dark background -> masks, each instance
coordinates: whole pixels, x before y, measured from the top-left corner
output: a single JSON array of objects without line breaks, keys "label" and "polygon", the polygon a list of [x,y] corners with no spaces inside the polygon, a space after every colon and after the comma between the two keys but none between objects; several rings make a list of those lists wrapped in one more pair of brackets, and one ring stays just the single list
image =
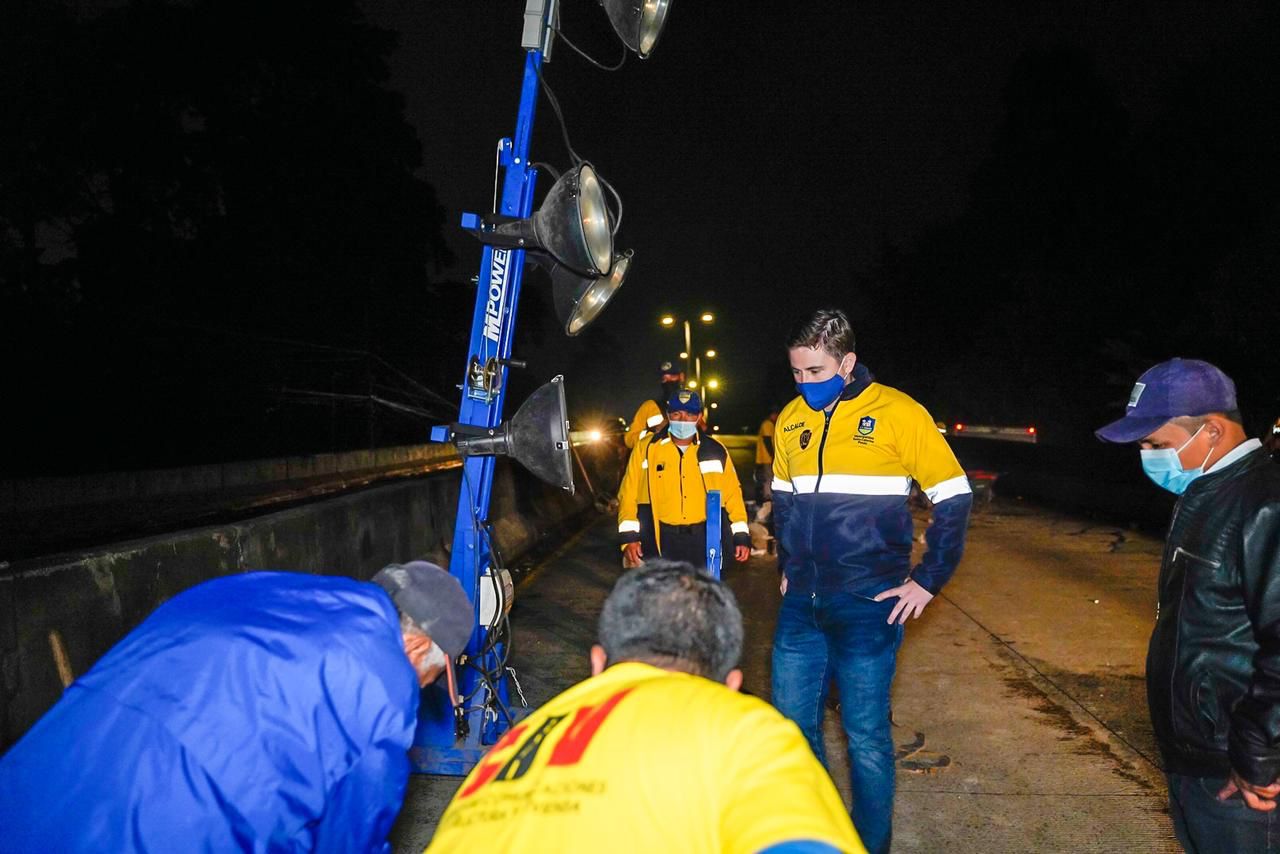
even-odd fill
[{"label": "dark background", "polygon": [[[682,348],[657,317],[715,311],[716,325],[695,331],[695,349],[717,348],[724,429],[754,429],[770,404],[792,395],[782,344],[792,320],[822,303],[843,306],[854,320],[862,361],[945,420],[1036,425],[1046,444],[1089,446],[1092,428],[1119,414],[1136,375],[1172,355],[1210,359],[1236,378],[1251,433],[1280,415],[1280,203],[1280,55],[1275,4],[968,3],[953,10],[832,4],[733,6],[677,0],[653,58],[604,74],[558,43],[545,75],[563,105],[573,146],[616,185],[626,205],[619,245],[637,250],[634,272],[600,321],[574,340],[560,334],[541,272],[526,275],[515,356],[531,361],[513,380],[512,405],[554,373],[565,373],[575,422],[631,413],[656,387],[655,365]],[[31,475],[163,466],[422,441],[428,424],[455,415],[480,248],[456,226],[461,211],[490,209],[495,141],[513,130],[521,64],[521,2],[381,1],[14,2],[0,8],[0,386],[7,431],[0,474]],[[622,51],[592,0],[563,0],[562,29],[574,43],[608,63]],[[544,99],[535,124],[533,158],[567,166],[560,130]]]}]

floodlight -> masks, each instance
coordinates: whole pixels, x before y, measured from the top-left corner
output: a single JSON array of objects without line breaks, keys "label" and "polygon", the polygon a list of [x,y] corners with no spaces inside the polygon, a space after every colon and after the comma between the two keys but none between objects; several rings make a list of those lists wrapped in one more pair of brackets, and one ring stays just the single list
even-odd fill
[{"label": "floodlight", "polygon": [[647,58],[657,42],[670,8],[671,0],[600,0],[616,33],[626,46],[642,59]]},{"label": "floodlight", "polygon": [[553,297],[557,313],[564,325],[565,333],[570,336],[577,335],[596,318],[623,283],[628,272],[633,255],[631,249],[613,259],[610,274],[601,276],[582,276],[559,262],[548,254],[537,252],[528,253],[527,258],[547,270],[552,279]]},{"label": "floodlight", "polygon": [[527,219],[491,215],[485,218],[472,214],[463,215],[463,227],[484,243],[495,246],[545,251],[559,263],[582,276],[596,277],[609,275],[614,257],[611,218],[605,199],[603,184],[590,164],[584,162],[559,177],[536,212]]}]

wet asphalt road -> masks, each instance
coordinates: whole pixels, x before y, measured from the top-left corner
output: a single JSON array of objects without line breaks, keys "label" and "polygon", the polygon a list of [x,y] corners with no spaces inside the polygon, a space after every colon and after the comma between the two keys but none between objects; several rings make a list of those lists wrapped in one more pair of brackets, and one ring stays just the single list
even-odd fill
[{"label": "wet asphalt road", "polygon": [[[899,765],[894,851],[1037,852],[1074,851],[1176,852],[1147,718],[1142,677],[1146,643],[1153,619],[1160,542],[1152,537],[1035,508],[1018,501],[998,499],[974,515],[967,554],[953,581],[906,632],[893,694]],[[620,570],[609,519],[602,519],[541,563],[519,590],[512,618],[516,642],[512,656],[527,701],[537,706],[585,675],[599,607]],[[746,615],[745,689],[768,698],[771,637],[779,597],[773,558],[761,555],[725,573]],[[392,840],[396,852],[421,851],[460,779],[414,777]],[[831,713],[827,721],[828,750],[837,787],[849,797],[842,735]]]}]

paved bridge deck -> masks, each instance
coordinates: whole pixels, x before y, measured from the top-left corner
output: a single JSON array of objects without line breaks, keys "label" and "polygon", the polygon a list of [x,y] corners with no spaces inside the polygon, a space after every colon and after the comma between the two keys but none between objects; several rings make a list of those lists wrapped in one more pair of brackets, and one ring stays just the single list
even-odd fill
[{"label": "paved bridge deck", "polygon": [[[900,753],[894,851],[1050,852],[1055,851],[1176,852],[1145,710],[1141,671],[1152,614],[1160,544],[1153,539],[1000,500],[974,517],[968,553],[955,578],[919,621],[909,624],[894,690],[895,731]],[[604,518],[543,562],[521,587],[512,616],[515,645],[512,655],[525,696],[535,707],[588,675],[587,655],[601,603],[620,571],[611,521]],[[747,617],[744,689],[768,698],[771,637],[779,598],[773,558],[758,557],[725,573]],[[460,779],[414,777],[392,840],[397,851],[421,851]],[[843,758],[842,736],[832,714],[828,715],[828,754],[835,763]],[[849,784],[843,765],[834,766],[833,775],[847,801]]]}]

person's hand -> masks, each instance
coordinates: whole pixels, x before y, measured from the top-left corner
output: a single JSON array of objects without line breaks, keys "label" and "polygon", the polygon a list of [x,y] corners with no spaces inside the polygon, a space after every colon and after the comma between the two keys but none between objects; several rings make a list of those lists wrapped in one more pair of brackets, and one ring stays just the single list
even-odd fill
[{"label": "person's hand", "polygon": [[628,564],[633,565],[639,564],[642,560],[642,550],[640,541],[628,543],[624,546],[624,556]]},{"label": "person's hand", "polygon": [[1257,811],[1268,812],[1276,809],[1276,799],[1280,792],[1280,778],[1267,786],[1260,786],[1248,783],[1233,770],[1226,783],[1217,796],[1220,801],[1225,801],[1239,790],[1247,806]]},{"label": "person's hand", "polygon": [[900,598],[886,621],[890,624],[896,623],[904,624],[908,618],[918,618],[926,606],[934,596],[913,580],[909,579],[902,585],[882,592],[874,597],[875,601],[880,602],[892,597]]},{"label": "person's hand", "polygon": [[780,581],[780,592],[783,596],[786,594],[788,587],[787,577],[783,574]]},{"label": "person's hand", "polygon": [[738,545],[734,547],[734,559],[738,562],[746,562],[750,556],[750,546]]}]

